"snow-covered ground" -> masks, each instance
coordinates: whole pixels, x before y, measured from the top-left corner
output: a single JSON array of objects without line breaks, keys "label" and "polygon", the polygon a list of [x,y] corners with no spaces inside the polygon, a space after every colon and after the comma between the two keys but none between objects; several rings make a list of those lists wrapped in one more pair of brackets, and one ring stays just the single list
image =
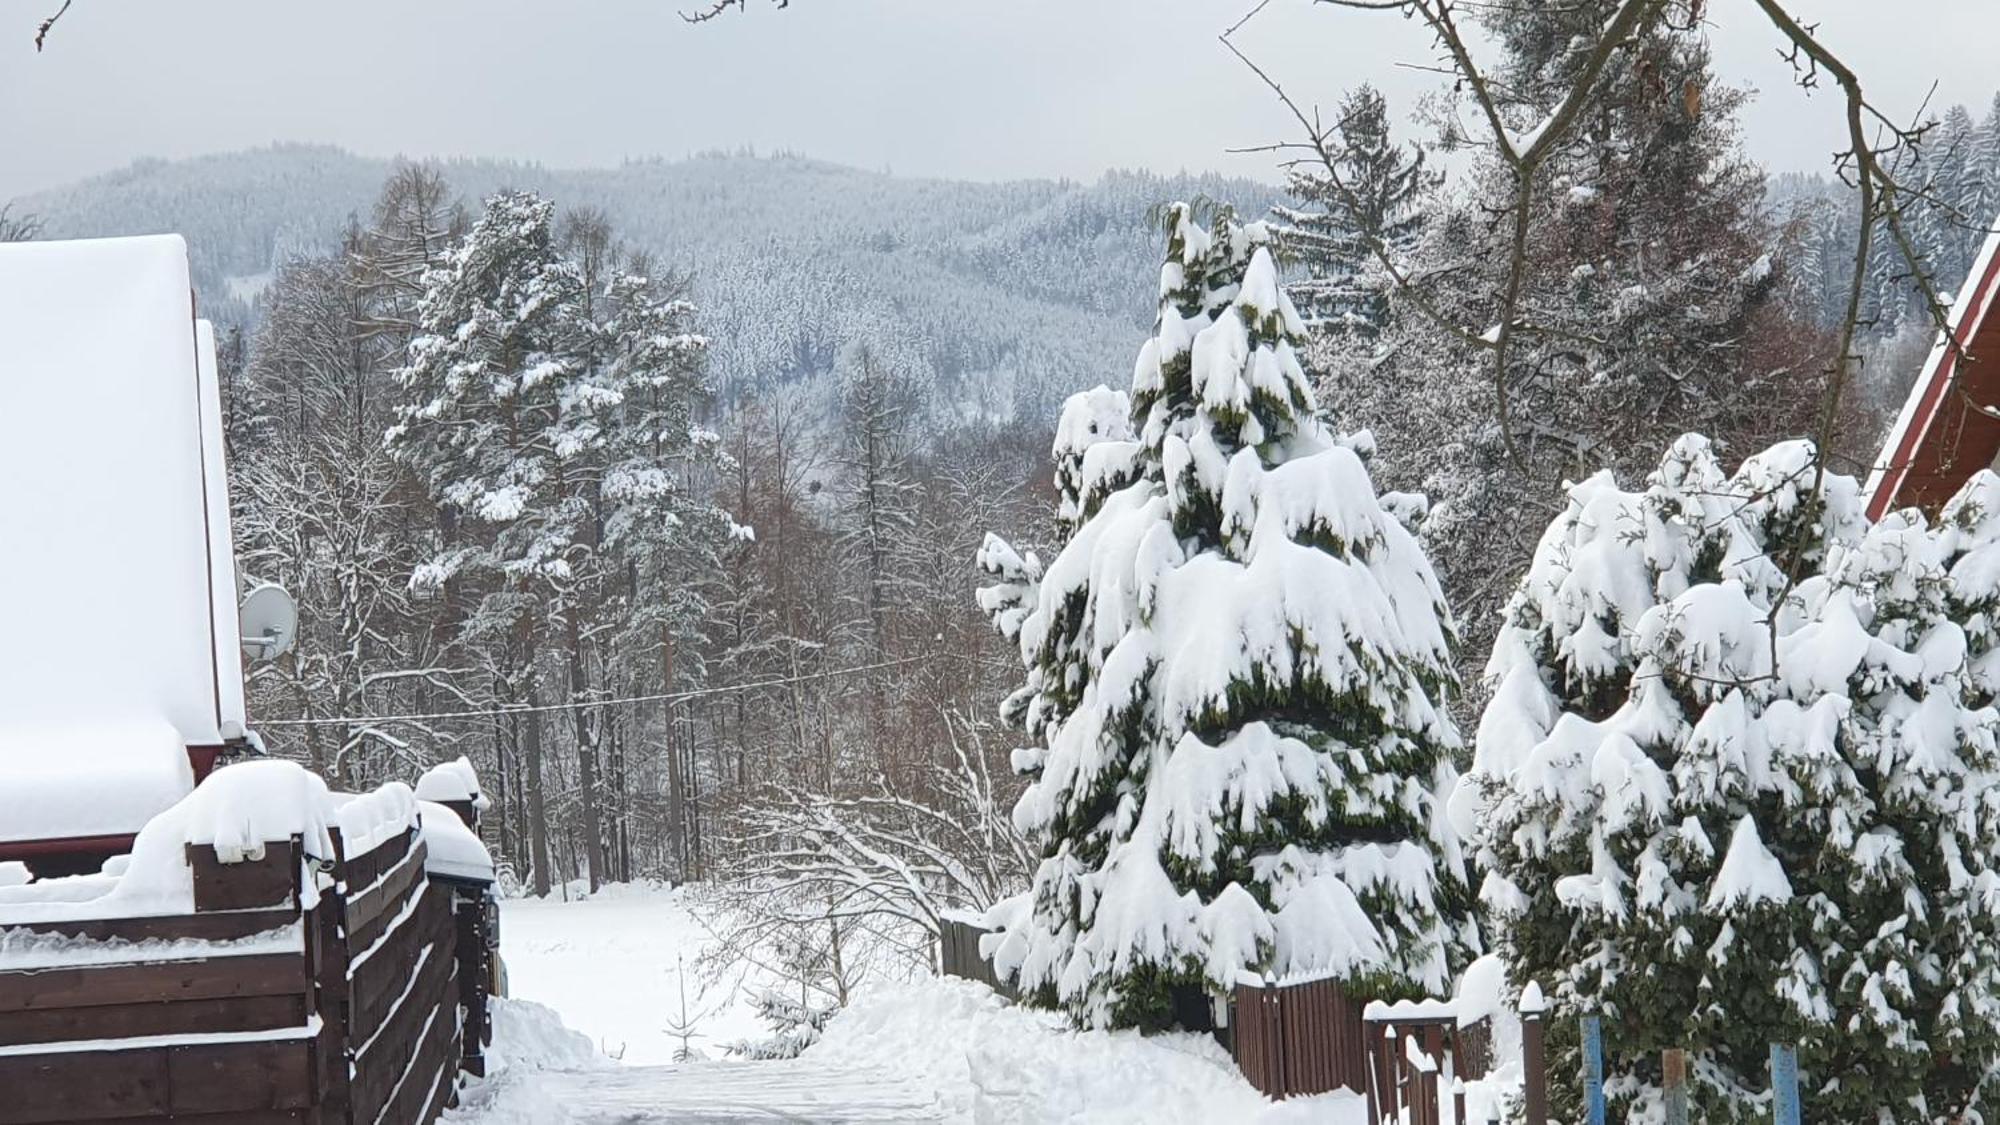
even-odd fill
[{"label": "snow-covered ground", "polygon": [[[868,986],[829,1026],[823,1040],[794,1061],[719,1061],[719,1042],[764,1035],[735,979],[704,983],[691,965],[709,941],[695,905],[676,891],[621,886],[582,901],[511,901],[503,907],[502,932],[512,1000],[498,1002],[491,1077],[469,1089],[450,1119],[465,1125],[641,1125],[652,1122],[926,1122],[1004,1125],[1050,1122],[1207,1122],[1360,1124],[1365,1118],[1358,1098],[1334,1096],[1273,1105],[1244,1082],[1226,1053],[1204,1036],[1077,1033],[1054,1015],[1012,1007],[979,984],[950,979]],[[702,1013],[696,1045],[711,1059],[672,1066],[679,1041],[666,1027],[680,1012],[678,963],[684,969],[690,1014]]]},{"label": "snow-covered ground", "polygon": [[502,951],[511,995],[555,1008],[566,1025],[588,1035],[601,1051],[630,1065],[670,1064],[681,1044],[668,1028],[681,1020],[683,987],[687,1014],[697,1033],[690,1045],[708,1056],[721,1055],[721,1045],[741,1039],[761,1039],[769,1034],[750,1006],[744,973],[708,981],[694,963],[712,940],[690,898],[678,890],[634,884],[607,886],[596,895],[564,901],[558,892],[547,900],[515,899],[502,903]]}]

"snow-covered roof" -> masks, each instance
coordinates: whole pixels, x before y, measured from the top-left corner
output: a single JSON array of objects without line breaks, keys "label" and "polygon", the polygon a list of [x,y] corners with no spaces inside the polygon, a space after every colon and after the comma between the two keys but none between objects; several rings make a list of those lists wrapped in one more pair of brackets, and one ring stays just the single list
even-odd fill
[{"label": "snow-covered roof", "polygon": [[494,867],[490,854],[476,835],[448,807],[428,801],[420,801],[422,837],[426,846],[426,870],[431,874],[447,878],[488,883],[495,881]]},{"label": "snow-covered roof", "polygon": [[490,808],[490,802],[483,793],[477,775],[468,758],[461,756],[455,760],[432,767],[421,776],[415,787],[416,796],[421,800],[443,804],[455,802],[470,802],[478,812]]},{"label": "snow-covered roof", "polygon": [[[0,729],[57,726],[91,720],[165,720],[186,745],[213,745],[241,732],[243,709],[236,604],[212,337],[195,320],[186,246],[178,236],[0,244],[0,476],[12,539],[0,559],[0,623],[9,643],[0,652]],[[0,777],[10,772],[10,756],[36,753],[31,739],[0,739]]]},{"label": "snow-covered roof", "polygon": [[75,721],[0,724],[0,844],[36,840],[85,838],[130,835],[187,795],[195,783],[181,734],[162,719],[83,719]]}]

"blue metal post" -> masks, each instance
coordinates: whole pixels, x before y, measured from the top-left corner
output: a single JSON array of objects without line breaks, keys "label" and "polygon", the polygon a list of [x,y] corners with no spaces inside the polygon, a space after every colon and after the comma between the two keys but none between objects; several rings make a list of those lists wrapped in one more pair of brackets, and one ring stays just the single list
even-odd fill
[{"label": "blue metal post", "polygon": [[1774,1125],[1801,1125],[1802,1119],[1798,1080],[1798,1067],[1795,1047],[1779,1044],[1771,1044],[1771,1069],[1774,1098]]},{"label": "blue metal post", "polygon": [[1583,1016],[1581,1022],[1585,1093],[1587,1113],[1587,1125],[1606,1125],[1606,1107],[1603,1086],[1604,1073],[1601,1022],[1598,1016]]}]

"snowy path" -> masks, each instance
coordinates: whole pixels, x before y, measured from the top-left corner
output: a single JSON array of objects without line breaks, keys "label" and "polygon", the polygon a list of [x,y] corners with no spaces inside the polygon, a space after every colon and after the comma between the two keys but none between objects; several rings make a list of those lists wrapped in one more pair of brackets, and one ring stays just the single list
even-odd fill
[{"label": "snowy path", "polygon": [[693,1024],[696,1050],[719,1055],[722,1044],[768,1033],[747,1001],[752,973],[707,980],[690,969],[710,935],[693,900],[658,888],[622,887],[579,902],[510,900],[502,906],[502,949],[515,999],[495,1002],[491,1078],[471,1084],[447,1119],[449,1125],[764,1125],[780,1122],[838,1125],[1045,1125],[1054,1121],[1101,1125],[1361,1125],[1366,1115],[1359,1100],[1345,1094],[1271,1104],[1246,1083],[1226,1053],[1206,1036],[1075,1032],[1061,1015],[1015,1008],[981,985],[941,978],[912,984],[872,981],[801,1058],[781,1061],[701,1061],[669,1066],[681,1043],[669,1024]]},{"label": "snowy path", "polygon": [[553,1102],[569,1125],[749,1125],[774,1122],[807,1122],[843,1125],[866,1123],[939,1123],[944,1120],[933,1091],[913,1077],[864,1068],[824,1065],[802,1059],[764,1062],[721,1062],[544,1073],[535,1076],[534,1088],[502,1089],[484,1109],[482,1121],[547,1120],[548,1104]]}]

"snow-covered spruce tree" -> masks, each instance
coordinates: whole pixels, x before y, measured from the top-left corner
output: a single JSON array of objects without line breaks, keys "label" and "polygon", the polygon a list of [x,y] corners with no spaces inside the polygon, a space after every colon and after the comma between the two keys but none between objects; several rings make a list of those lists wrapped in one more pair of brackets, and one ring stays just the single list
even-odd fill
[{"label": "snow-covered spruce tree", "polygon": [[1494,684],[1461,817],[1478,824],[1492,934],[1517,981],[1539,980],[1558,1003],[1551,1072],[1564,1073],[1577,1062],[1573,1015],[1594,1011],[1606,1020],[1610,1095],[1622,1114],[1657,1108],[1657,1051],[1669,1045],[1691,1049],[1697,1116],[1714,1122],[1763,1119],[1768,1042],[1798,1043],[1814,1119],[1929,1123],[1966,1106],[1996,1058],[1991,1037],[1996,821],[1985,787],[1995,765],[1991,713],[1976,702],[1944,557],[1981,522],[1963,515],[1939,534],[1900,514],[1863,533],[1854,481],[1828,474],[1816,496],[1812,450],[1800,442],[1774,447],[1725,480],[1703,440],[1684,437],[1641,493],[1622,493],[1606,473],[1575,487],[1512,602],[1489,675]]},{"label": "snow-covered spruce tree", "polygon": [[[1440,994],[1474,942],[1458,848],[1441,815],[1439,793],[1455,785],[1458,736],[1442,706],[1454,684],[1451,623],[1437,582],[1413,536],[1378,500],[1357,446],[1326,431],[1293,352],[1302,326],[1278,285],[1267,229],[1220,210],[1207,230],[1185,204],[1166,211],[1168,246],[1156,332],[1140,351],[1132,389],[1132,482],[1077,510],[1080,521],[1033,587],[1034,607],[1018,624],[1022,657],[1056,701],[1024,708],[1052,719],[1016,761],[1035,776],[1015,809],[1015,822],[1042,850],[1028,898],[994,914],[1006,926],[994,958],[1031,995],[1091,1025],[1159,1027],[1202,1018],[1205,1002],[1245,971],[1333,976],[1365,995]],[[1116,439],[1084,449],[1083,462],[1111,458]]]},{"label": "snow-covered spruce tree", "polygon": [[1425,168],[1425,153],[1420,147],[1403,148],[1391,139],[1387,102],[1377,89],[1365,84],[1346,94],[1339,107],[1334,171],[1304,165],[1290,175],[1290,193],[1307,205],[1302,208],[1279,207],[1285,250],[1308,274],[1288,290],[1309,325],[1334,334],[1374,338],[1382,332],[1391,313],[1390,279],[1379,264],[1378,246],[1400,261],[1414,249],[1427,217],[1424,198],[1442,179]]}]

